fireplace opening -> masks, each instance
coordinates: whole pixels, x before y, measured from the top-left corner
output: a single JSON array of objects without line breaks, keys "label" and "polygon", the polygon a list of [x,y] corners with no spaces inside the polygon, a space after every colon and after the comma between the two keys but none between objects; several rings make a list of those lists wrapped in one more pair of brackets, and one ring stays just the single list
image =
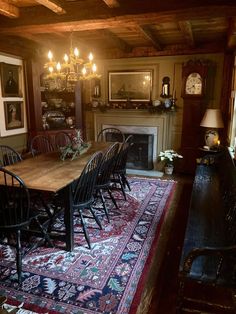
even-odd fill
[{"label": "fireplace opening", "polygon": [[[132,143],[133,143],[130,147],[130,148],[127,161],[127,168],[132,169],[148,170],[152,170],[153,168],[153,144],[154,136],[151,134],[132,134],[133,135],[133,139]],[[125,137],[128,137],[132,133],[125,133]]]},{"label": "fireplace opening", "polygon": [[[133,145],[131,145],[130,150],[128,155],[127,166],[128,169],[146,170],[150,170],[154,169],[154,160],[156,160],[157,149],[158,133],[157,127],[151,126],[124,125],[119,125],[103,124],[101,128],[109,128],[113,127],[117,128],[122,131],[126,139],[129,135],[133,135]],[[110,141],[119,141],[119,139],[115,138],[113,133],[108,135]]]}]

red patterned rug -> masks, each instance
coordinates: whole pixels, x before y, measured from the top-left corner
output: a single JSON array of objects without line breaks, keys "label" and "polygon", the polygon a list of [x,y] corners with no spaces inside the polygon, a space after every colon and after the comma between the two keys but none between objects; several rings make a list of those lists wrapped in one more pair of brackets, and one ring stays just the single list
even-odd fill
[{"label": "red patterned rug", "polygon": [[[8,303],[14,306],[21,304],[22,309],[18,313],[43,313],[110,314],[123,314],[134,313],[139,302],[142,289],[140,287],[145,280],[151,258],[157,248],[159,232],[172,195],[177,182],[155,179],[130,177],[131,192],[127,192],[127,201],[124,201],[121,194],[117,193],[119,209],[111,208],[110,213],[110,223],[107,222],[106,217],[102,216],[103,230],[97,229],[94,224],[90,224],[89,232],[91,237],[92,249],[88,249],[83,237],[77,233],[75,237],[76,246],[73,252],[68,252],[55,248],[39,248],[23,258],[23,281],[21,286],[17,285],[14,253],[12,249],[0,246],[0,280],[0,295],[7,295]],[[56,228],[63,228],[62,220],[57,220]],[[79,223],[75,220],[75,230],[80,230]]]}]

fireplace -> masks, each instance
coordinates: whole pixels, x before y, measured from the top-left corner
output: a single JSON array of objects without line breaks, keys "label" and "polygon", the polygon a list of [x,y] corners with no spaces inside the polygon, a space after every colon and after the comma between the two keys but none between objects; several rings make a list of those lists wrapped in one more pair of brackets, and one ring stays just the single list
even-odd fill
[{"label": "fireplace", "polygon": [[157,138],[157,128],[153,127],[134,126],[112,125],[104,124],[101,128],[109,128],[114,127],[120,129],[125,135],[127,137],[132,134],[133,136],[133,144],[130,149],[127,164],[127,168],[133,169],[148,170],[154,169],[153,168],[154,152],[156,156],[156,151],[154,143]]},{"label": "fireplace", "polygon": [[106,112],[94,112],[94,134],[95,138],[102,128],[114,127],[120,129],[127,136],[129,134],[133,134],[136,143],[134,147],[136,149],[129,155],[128,167],[138,169],[151,169],[158,170],[158,153],[168,148],[168,140],[170,136],[170,118],[168,114],[154,115],[144,111],[134,110],[110,110]]}]

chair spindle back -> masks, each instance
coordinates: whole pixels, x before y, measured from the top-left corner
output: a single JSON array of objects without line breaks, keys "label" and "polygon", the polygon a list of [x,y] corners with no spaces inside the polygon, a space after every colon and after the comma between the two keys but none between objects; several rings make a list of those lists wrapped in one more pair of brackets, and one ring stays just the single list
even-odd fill
[{"label": "chair spindle back", "polygon": [[87,163],[79,179],[78,179],[76,187],[75,187],[73,200],[75,204],[82,203],[80,204],[85,204],[90,202],[93,197],[93,193],[95,184],[103,155],[102,152],[96,152],[90,159]]},{"label": "chair spindle back", "polygon": [[20,154],[12,148],[10,146],[4,145],[0,145],[0,161],[3,167],[4,166],[5,166],[13,164],[22,160],[22,158]]},{"label": "chair spindle back", "polygon": [[0,183],[1,181],[0,190],[0,218],[1,216],[0,225],[0,231],[6,230],[9,228],[18,228],[19,226],[23,226],[28,223],[30,216],[30,198],[28,189],[22,179],[13,173],[4,168],[0,168]]}]

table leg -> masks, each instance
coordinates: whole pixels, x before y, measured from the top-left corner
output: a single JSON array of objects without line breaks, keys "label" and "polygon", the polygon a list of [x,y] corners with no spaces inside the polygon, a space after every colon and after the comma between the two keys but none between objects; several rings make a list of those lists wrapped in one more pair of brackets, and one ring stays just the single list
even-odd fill
[{"label": "table leg", "polygon": [[63,189],[63,196],[65,209],[64,214],[64,220],[66,232],[66,250],[69,251],[73,251],[74,247],[74,236],[73,217],[72,198],[72,188],[70,184]]}]

